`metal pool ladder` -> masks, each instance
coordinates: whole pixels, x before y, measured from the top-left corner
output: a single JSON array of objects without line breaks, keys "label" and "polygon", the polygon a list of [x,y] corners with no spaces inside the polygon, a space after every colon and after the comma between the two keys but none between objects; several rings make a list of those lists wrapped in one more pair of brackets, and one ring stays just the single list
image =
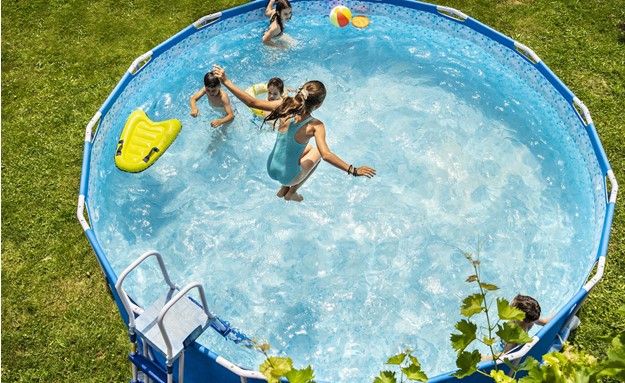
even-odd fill
[{"label": "metal pool ladder", "polygon": [[[132,383],[143,383],[139,378],[139,369],[146,376],[148,381],[152,380],[159,383],[173,383],[173,364],[179,358],[177,383],[184,383],[184,350],[189,346],[214,322],[215,318],[208,310],[203,286],[198,282],[191,283],[181,289],[171,281],[160,253],[152,250],[143,254],[123,271],[115,286],[117,292],[128,314],[129,320],[128,328],[131,344],[129,358],[132,364]],[[165,283],[168,287],[160,297],[148,307],[143,310],[132,302],[123,287],[123,283],[128,274],[151,255],[157,258]],[[166,363],[166,373],[150,358],[149,351],[150,347],[165,357]],[[201,306],[187,294],[193,289],[197,289],[201,300]],[[143,341],[143,355],[137,352],[137,334]]]}]

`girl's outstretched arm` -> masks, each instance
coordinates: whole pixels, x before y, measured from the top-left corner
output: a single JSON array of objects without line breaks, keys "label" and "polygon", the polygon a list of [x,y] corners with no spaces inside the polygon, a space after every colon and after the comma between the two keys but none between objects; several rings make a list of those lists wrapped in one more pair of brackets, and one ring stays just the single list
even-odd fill
[{"label": "girl's outstretched arm", "polygon": [[269,100],[258,99],[252,96],[238,87],[228,79],[224,69],[217,65],[213,65],[213,73],[230,92],[247,106],[251,108],[268,111],[272,111],[282,103],[282,100],[268,101]]},{"label": "girl's outstretched arm", "polygon": [[330,151],[325,138],[325,126],[319,120],[319,124],[314,126],[314,133],[316,145],[320,153],[323,160],[344,171],[351,175],[358,176],[365,176],[371,179],[376,173],[375,169],[365,165],[358,167],[356,167],[349,165],[339,157]]},{"label": "girl's outstretched arm", "polygon": [[275,11],[274,12],[273,7],[275,0],[270,0],[266,8],[265,12],[265,16],[267,17],[271,17]]}]

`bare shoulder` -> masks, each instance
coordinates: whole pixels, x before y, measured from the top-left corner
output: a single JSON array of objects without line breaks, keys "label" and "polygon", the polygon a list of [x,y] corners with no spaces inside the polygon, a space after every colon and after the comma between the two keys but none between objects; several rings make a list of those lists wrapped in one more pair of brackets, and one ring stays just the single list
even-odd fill
[{"label": "bare shoulder", "polygon": [[318,128],[321,129],[325,129],[324,123],[320,120],[316,118],[314,118],[307,123],[312,127],[316,129]]},{"label": "bare shoulder", "polygon": [[227,92],[225,90],[221,89],[220,90],[220,100],[225,103],[228,103],[229,101],[229,96]]},{"label": "bare shoulder", "polygon": [[268,33],[272,35],[273,36],[279,33],[280,29],[280,27],[277,21],[275,20],[272,22],[271,22],[266,33]]},{"label": "bare shoulder", "polygon": [[312,134],[313,135],[321,133],[321,134],[325,134],[325,127],[324,123],[320,120],[313,118],[312,120],[308,122],[307,127],[308,134]]}]

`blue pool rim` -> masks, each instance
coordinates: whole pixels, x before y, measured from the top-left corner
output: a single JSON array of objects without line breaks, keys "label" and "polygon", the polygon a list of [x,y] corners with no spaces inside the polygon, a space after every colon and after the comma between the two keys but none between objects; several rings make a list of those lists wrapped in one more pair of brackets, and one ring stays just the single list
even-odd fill
[{"label": "blue pool rim", "polygon": [[[457,10],[411,0],[359,0],[364,3],[393,5],[430,13],[464,25],[515,52],[532,64],[577,113],[580,123],[584,126],[604,179],[604,193],[606,200],[606,210],[598,248],[594,263],[595,273],[550,321],[533,338],[533,342],[506,356],[513,361],[531,356],[539,360],[549,351],[561,348],[561,339],[566,339],[569,331],[568,325],[596,284],[603,276],[618,187],[617,183],[587,108],[530,49]],[[77,217],[96,255],[111,293],[117,304],[124,323],[128,323],[128,315],[114,287],[118,278],[111,266],[85,214],[89,215],[88,197],[88,184],[93,143],[97,135],[99,124],[123,91],[142,69],[169,49],[190,36],[230,18],[266,7],[266,0],[256,0],[234,8],[203,17],[150,51],[136,59],[86,127],[77,213]],[[229,383],[241,382],[240,376],[245,376],[248,382],[261,382],[266,381],[259,372],[243,369],[228,361],[197,342],[185,352],[185,380],[190,383],[211,380]],[[458,381],[451,372],[432,377],[430,382],[453,382]],[[485,379],[481,374],[473,374],[462,382],[481,382]],[[491,369],[494,362],[486,362],[480,365],[485,372]],[[329,6],[341,5],[342,1],[330,1]],[[320,0],[290,0],[294,3]],[[608,180],[611,187],[608,192]]]}]

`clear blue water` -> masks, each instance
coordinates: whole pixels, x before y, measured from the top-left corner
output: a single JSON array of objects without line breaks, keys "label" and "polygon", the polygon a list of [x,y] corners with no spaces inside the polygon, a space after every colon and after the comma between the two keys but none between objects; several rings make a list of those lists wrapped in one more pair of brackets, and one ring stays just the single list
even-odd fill
[{"label": "clear blue water", "polygon": [[[397,23],[396,19],[374,16],[368,29],[335,28],[322,16],[295,14],[286,30],[298,43],[286,52],[259,47],[266,21],[246,25],[212,38],[177,56],[164,71],[142,79],[116,119],[101,127],[94,149],[89,195],[90,219],[101,245],[117,273],[147,249],[160,250],[175,280],[182,284],[200,280],[207,287],[210,310],[251,336],[270,343],[273,349],[294,359],[297,368],[311,363],[319,380],[350,382],[371,381],[388,357],[407,347],[415,348],[428,374],[452,370],[454,353],[448,339],[459,316],[460,300],[470,292],[465,280],[472,270],[457,249],[474,251],[478,235],[484,243],[481,256],[485,280],[501,286],[501,296],[511,298],[519,292],[537,297],[546,314],[554,313],[579,289],[590,268],[597,227],[590,175],[567,128],[541,96],[478,46],[443,33]],[[279,75],[292,88],[314,78],[323,81],[329,91],[325,103],[314,115],[325,123],[329,147],[350,164],[375,166],[379,174],[373,179],[356,179],[323,162],[301,192],[304,203],[289,203],[274,197],[279,185],[267,176],[265,166],[276,133],[260,129],[247,108],[231,96],[238,117],[225,128],[212,129],[209,122],[219,117],[202,99],[199,118],[190,117],[189,97],[202,86],[202,77],[214,62],[225,67],[230,78],[243,88]],[[113,163],[114,146],[129,113],[139,107],[155,120],[178,118],[184,126],[177,140],[150,169],[136,175],[119,171]],[[245,368],[258,368],[260,356],[208,332],[201,339],[207,347]],[[152,299],[154,268],[133,276],[131,289],[140,301]]]}]

